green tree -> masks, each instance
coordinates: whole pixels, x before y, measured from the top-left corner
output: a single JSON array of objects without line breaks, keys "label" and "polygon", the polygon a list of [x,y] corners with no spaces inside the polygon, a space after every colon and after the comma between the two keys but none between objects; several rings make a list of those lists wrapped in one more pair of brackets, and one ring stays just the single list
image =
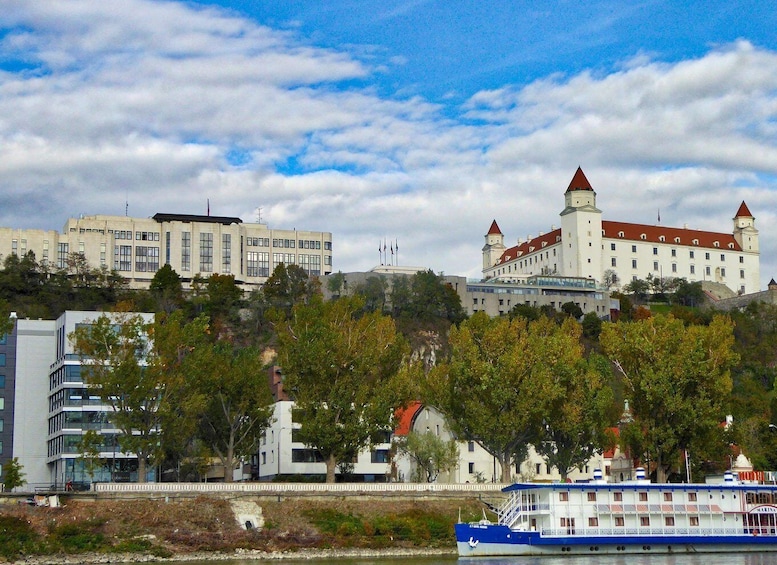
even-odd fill
[{"label": "green tree", "polygon": [[631,297],[636,304],[643,304],[647,302],[648,297],[651,287],[650,282],[642,279],[634,279],[622,288],[624,292],[631,295]]},{"label": "green tree", "polygon": [[[583,359],[582,346],[572,346],[578,349],[574,356],[578,358],[577,365],[570,370],[561,373],[562,379],[560,383],[565,391],[554,404],[542,429],[539,441],[535,445],[536,451],[545,458],[549,466],[557,468],[564,481],[571,470],[584,464],[597,452],[607,447],[608,413],[613,403],[613,394],[603,373],[609,369],[604,363],[588,362]],[[579,332],[571,323],[567,328],[573,332],[572,338],[579,341]]]},{"label": "green tree", "polygon": [[511,318],[520,317],[528,321],[534,321],[540,318],[543,314],[538,307],[525,304],[516,304],[509,312],[509,317]]},{"label": "green tree", "polygon": [[365,311],[370,312],[375,312],[384,313],[386,309],[386,294],[388,287],[388,283],[384,277],[380,276],[371,276],[366,279],[364,283],[358,284],[354,290],[354,294],[361,296],[364,300],[365,306]]},{"label": "green tree", "polygon": [[459,451],[456,439],[445,440],[430,431],[422,433],[411,432],[404,438],[397,441],[397,448],[399,452],[408,456],[417,466],[418,475],[417,479],[422,479],[429,483],[435,482],[439,475],[453,470],[458,466]]},{"label": "green tree", "polygon": [[377,434],[392,427],[394,411],[405,402],[409,393],[401,367],[408,350],[405,342],[397,332],[393,320],[378,313],[368,313],[360,316],[365,303],[358,297],[344,297],[336,301],[325,302],[317,296],[308,304],[296,304],[288,320],[279,320],[277,325],[279,345],[278,360],[285,373],[285,388],[292,396],[301,421],[300,439],[307,445],[318,449],[326,464],[328,482],[334,482],[336,466],[369,445]]},{"label": "green tree", "polygon": [[276,267],[271,275],[263,286],[264,294],[266,298],[272,305],[288,314],[295,304],[308,302],[314,295],[320,294],[319,281],[311,281],[305,271],[297,265],[287,265],[280,263]]},{"label": "green tree", "polygon": [[603,322],[595,312],[588,312],[583,317],[582,323],[583,335],[587,338],[596,341],[599,337],[603,323]]},{"label": "green tree", "polygon": [[8,334],[13,330],[14,324],[14,320],[10,317],[11,311],[10,305],[7,300],[0,298],[0,337],[4,336]]},{"label": "green tree", "polygon": [[232,482],[234,470],[242,459],[255,453],[258,438],[268,426],[272,413],[272,397],[267,379],[264,375],[261,351],[255,348],[236,348],[231,344],[219,341],[211,348],[201,348],[189,366],[191,379],[196,380],[195,387],[205,400],[204,407],[199,419],[200,423],[197,434],[219,459],[224,467],[226,482]]},{"label": "green tree", "polygon": [[458,323],[465,319],[466,315],[461,305],[460,297],[450,285],[446,284],[442,276],[438,276],[430,270],[416,272],[411,278],[410,283],[411,296],[406,314],[417,319],[428,321],[440,318],[445,319],[453,323]]},{"label": "green tree", "polygon": [[94,430],[90,429],[83,434],[78,445],[78,451],[82,454],[78,457],[83,462],[84,468],[92,481],[93,480],[95,471],[103,466],[103,462],[100,458],[100,454],[103,443],[103,436]]},{"label": "green tree", "polygon": [[583,312],[581,307],[573,302],[569,301],[564,303],[561,307],[561,311],[565,314],[577,320],[583,316]]},{"label": "green tree", "polygon": [[435,406],[444,414],[451,429],[458,437],[476,441],[501,464],[501,482],[511,481],[511,468],[517,456],[525,452],[526,444],[535,442],[539,436],[543,423],[548,421],[552,408],[565,392],[563,383],[580,364],[580,349],[573,327],[579,326],[574,320],[566,319],[561,327],[545,316],[530,323],[521,318],[509,319],[505,317],[491,319],[484,312],[478,312],[458,327],[452,327],[449,338],[451,349],[450,359],[434,368],[429,374],[425,393],[429,403]]},{"label": "green tree", "polygon": [[3,466],[2,472],[3,484],[4,490],[10,492],[17,488],[26,484],[25,475],[23,472],[23,466],[19,462],[18,457],[14,457],[6,462]]},{"label": "green tree", "polygon": [[169,264],[165,264],[156,272],[150,283],[150,291],[156,300],[161,311],[169,313],[178,308],[180,308],[184,301],[183,287],[181,277]]},{"label": "green tree", "polygon": [[240,288],[236,283],[234,275],[226,275],[214,274],[208,278],[207,285],[207,292],[208,300],[206,308],[210,315],[212,320],[219,318],[227,319],[231,318],[239,305],[243,294]]},{"label": "green tree", "polygon": [[346,282],[345,275],[340,271],[331,275],[327,279],[327,290],[331,293],[334,298],[339,298],[342,293],[346,292]]},{"label": "green tree", "polygon": [[154,331],[142,316],[125,313],[117,313],[112,315],[103,314],[90,323],[79,326],[69,336],[82,362],[82,374],[86,383],[96,391],[102,401],[113,408],[112,421],[122,433],[118,440],[123,453],[135,453],[138,459],[138,482],[145,482],[148,461],[160,451],[160,414],[159,407],[164,395],[164,368],[157,363],[149,338]]},{"label": "green tree", "polygon": [[687,326],[672,316],[659,315],[639,321],[604,325],[600,339],[604,352],[615,364],[623,376],[635,423],[632,433],[632,451],[655,464],[659,482],[664,482],[670,470],[677,462],[681,450],[693,450],[695,444],[708,434],[710,428],[718,425],[725,415],[723,411],[724,402],[733,387],[729,369],[738,361],[738,355],[733,350],[733,326],[729,318],[717,315],[709,326]]}]

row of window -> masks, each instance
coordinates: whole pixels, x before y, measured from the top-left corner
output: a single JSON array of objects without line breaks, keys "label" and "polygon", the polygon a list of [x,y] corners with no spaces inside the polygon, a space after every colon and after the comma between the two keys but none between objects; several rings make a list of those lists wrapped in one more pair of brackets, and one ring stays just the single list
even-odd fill
[{"label": "row of window", "polygon": [[[721,277],[726,277],[726,269],[722,267],[716,268],[716,273]],[[660,266],[659,262],[655,261],[653,263],[653,272],[660,272]],[[694,276],[696,273],[695,265],[689,265],[689,273]],[[705,276],[711,276],[712,271],[710,266],[705,266]],[[638,263],[636,259],[631,259],[632,269],[638,269]],[[671,263],[671,272],[676,273],[678,272],[676,263]],[[617,267],[617,258],[613,257],[611,259],[611,267]],[[740,268],[740,279],[745,279],[745,270]]]},{"label": "row of window", "polygon": [[[644,491],[637,492],[639,501],[644,502],[648,501],[648,492]],[[697,502],[697,492],[687,492],[687,502]],[[617,491],[612,493],[614,502],[623,501],[623,492]],[[563,492],[559,492],[559,501],[564,502],[569,501],[569,492],[561,491]],[[663,492],[663,500],[670,503],[673,499],[673,492]],[[597,493],[592,491],[587,493],[587,501],[597,501]]]},{"label": "row of window", "polygon": [[[659,247],[652,247],[652,254],[655,256],[659,255]],[[671,248],[670,252],[672,257],[677,257],[677,248]],[[689,250],[689,259],[695,259],[695,250]],[[725,263],[726,259],[726,254],[720,254],[720,261]],[[631,253],[637,253],[637,246],[632,244],[631,249]],[[710,252],[705,252],[705,260],[711,260],[711,256]],[[610,247],[611,251],[616,251],[616,244],[611,242]],[[740,255],[739,258],[739,263],[744,264],[744,256]]]},{"label": "row of window", "polygon": [[[574,518],[568,518],[560,517],[560,526],[567,529],[574,528]],[[614,525],[617,527],[625,527],[625,517],[621,516],[614,516]],[[664,516],[664,525],[667,527],[675,527],[675,518],[672,516]],[[650,516],[640,516],[640,527],[650,527]],[[598,517],[588,517],[588,527],[599,527],[599,522]],[[699,516],[689,516],[689,525],[692,527],[699,527]],[[574,533],[572,530],[570,533]]]}]

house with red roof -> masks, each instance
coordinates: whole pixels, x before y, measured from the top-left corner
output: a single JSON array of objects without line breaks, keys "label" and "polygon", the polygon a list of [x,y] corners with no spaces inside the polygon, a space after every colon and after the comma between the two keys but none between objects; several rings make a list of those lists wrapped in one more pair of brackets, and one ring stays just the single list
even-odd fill
[{"label": "house with red roof", "polygon": [[722,233],[691,229],[603,220],[602,211],[597,208],[596,193],[582,170],[578,167],[564,195],[565,205],[560,214],[560,227],[553,226],[549,232],[518,240],[515,246],[505,246],[504,236],[495,219],[487,231],[483,251],[483,274],[485,279],[512,281],[528,276],[548,275],[563,277],[580,277],[592,280],[618,288],[636,279],[659,278],[684,278],[691,282],[708,281],[722,284],[741,295],[760,291],[760,261],[758,231],[755,226],[755,219],[743,200],[735,214],[731,233]]}]

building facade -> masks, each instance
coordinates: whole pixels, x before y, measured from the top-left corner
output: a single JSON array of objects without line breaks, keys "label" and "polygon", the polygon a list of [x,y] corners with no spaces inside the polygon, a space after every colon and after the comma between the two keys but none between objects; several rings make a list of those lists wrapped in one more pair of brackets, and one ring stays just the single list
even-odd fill
[{"label": "building facade", "polygon": [[603,220],[602,211],[597,208],[596,193],[579,167],[564,195],[565,205],[560,214],[561,228],[552,227],[549,232],[519,240],[516,246],[506,247],[504,236],[495,219],[487,232],[483,249],[483,276],[487,280],[507,281],[526,275],[546,275],[590,279],[602,284],[608,271],[615,275],[615,289],[636,279],[659,278],[684,278],[691,282],[712,281],[723,284],[738,293],[758,292],[760,285],[760,261],[758,231],[755,226],[755,219],[743,201],[734,215],[732,233],[723,233]]},{"label": "building facade", "polygon": [[55,269],[66,269],[72,253],[83,254],[91,268],[114,270],[128,281],[131,288],[148,288],[156,270],[168,263],[181,277],[186,288],[197,275],[206,278],[213,274],[234,275],[236,282],[245,288],[250,288],[264,283],[279,263],[299,265],[309,276],[320,276],[332,272],[332,235],[328,232],[271,229],[265,224],[244,223],[237,217],[167,214],[158,213],[151,218],[99,215],[68,219],[62,232],[27,229],[0,228],[0,256],[6,257],[12,254],[22,257],[31,251],[37,260]]},{"label": "building facade", "polygon": [[[103,312],[66,311],[56,320],[15,320],[14,328],[0,345],[0,436],[0,479],[3,465],[15,456],[22,465],[28,489],[75,482],[84,483],[95,481],[137,481],[137,457],[131,453],[122,453],[117,439],[120,432],[112,425],[110,415],[113,409],[90,391],[81,374],[81,363],[68,337],[77,327],[95,320]],[[100,438],[98,463],[90,473],[86,468],[79,444],[87,430],[94,430]],[[153,313],[140,314],[149,322],[153,320]]]}]

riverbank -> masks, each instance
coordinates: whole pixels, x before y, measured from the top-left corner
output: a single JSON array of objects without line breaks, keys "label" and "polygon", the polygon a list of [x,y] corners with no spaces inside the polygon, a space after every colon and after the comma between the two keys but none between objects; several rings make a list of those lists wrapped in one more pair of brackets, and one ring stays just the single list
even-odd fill
[{"label": "riverbank", "polygon": [[[266,560],[353,557],[393,557],[455,554],[454,524],[460,516],[466,520],[482,517],[482,504],[474,497],[456,499],[427,497],[420,500],[352,496],[327,498],[287,497],[276,500],[252,500],[260,510],[263,527],[247,528],[237,519],[233,509],[235,498],[211,496],[181,499],[129,500],[72,497],[63,499],[61,507],[53,508],[11,504],[0,505],[0,561],[32,565],[56,564],[245,559]],[[241,496],[240,503],[252,502],[251,497]]]}]

